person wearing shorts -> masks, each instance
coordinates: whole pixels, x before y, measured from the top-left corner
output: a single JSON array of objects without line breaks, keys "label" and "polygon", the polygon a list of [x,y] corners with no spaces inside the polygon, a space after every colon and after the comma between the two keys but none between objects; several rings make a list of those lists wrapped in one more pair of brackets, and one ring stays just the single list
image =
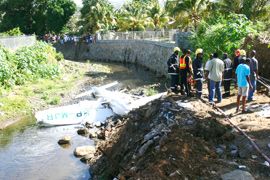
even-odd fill
[{"label": "person wearing shorts", "polygon": [[250,63],[250,59],[248,58],[244,58],[240,65],[237,66],[236,72],[238,88],[237,105],[236,113],[237,112],[239,111],[240,102],[241,96],[242,98],[242,113],[244,113],[248,112],[245,107],[246,105],[246,99],[248,95],[249,89],[249,88],[253,89],[250,79],[250,69],[249,65]]}]

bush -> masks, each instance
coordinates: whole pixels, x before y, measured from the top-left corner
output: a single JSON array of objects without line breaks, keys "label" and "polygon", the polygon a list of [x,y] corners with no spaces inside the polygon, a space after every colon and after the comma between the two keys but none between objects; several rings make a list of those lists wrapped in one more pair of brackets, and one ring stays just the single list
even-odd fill
[{"label": "bush", "polygon": [[21,32],[19,27],[16,28],[12,29],[8,31],[1,33],[0,32],[0,36],[19,36],[24,34]]},{"label": "bush", "polygon": [[12,57],[14,57],[9,51],[1,46],[0,47],[0,82],[1,86],[2,86],[6,87],[11,86],[15,84],[14,75],[14,69],[16,69],[15,65],[12,62]]},{"label": "bush", "polygon": [[216,51],[217,52],[222,53],[226,52],[231,55],[236,49],[240,48],[248,34],[253,33],[257,33],[257,27],[253,25],[253,24],[245,15],[239,14],[232,14],[227,17],[221,15],[215,16],[202,22],[199,26],[196,32],[194,32],[191,38],[194,47],[199,48],[203,48],[206,55],[208,55]]},{"label": "bush", "polygon": [[28,47],[24,47],[19,49],[14,53],[9,52],[6,48],[0,47],[0,82],[2,86],[6,87],[10,87],[14,85],[21,85],[28,81],[32,81],[39,78],[54,78],[58,76],[60,72],[58,65],[58,61],[62,59],[63,56],[55,51],[55,49],[50,45],[44,42],[37,42],[34,46]]}]

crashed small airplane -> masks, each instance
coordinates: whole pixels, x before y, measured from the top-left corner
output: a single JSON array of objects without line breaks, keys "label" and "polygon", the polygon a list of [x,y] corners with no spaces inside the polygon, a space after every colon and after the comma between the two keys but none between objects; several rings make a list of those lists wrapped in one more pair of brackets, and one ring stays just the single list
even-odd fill
[{"label": "crashed small airplane", "polygon": [[111,91],[107,90],[107,89],[117,85],[119,82],[115,82],[99,87],[95,87],[91,88],[91,90],[78,95],[74,98],[81,98],[86,96],[90,96],[94,98],[94,100],[87,100],[81,101],[76,104],[59,107],[53,108],[47,110],[36,112],[35,116],[39,125],[44,126],[56,126],[76,124],[87,123],[85,122],[92,123],[100,122],[102,123],[106,121],[106,119],[117,114],[118,115],[124,115],[129,113],[133,109],[135,109],[148,103],[149,102],[159,98],[166,93],[162,93],[158,94],[148,97],[139,97],[117,91]]}]

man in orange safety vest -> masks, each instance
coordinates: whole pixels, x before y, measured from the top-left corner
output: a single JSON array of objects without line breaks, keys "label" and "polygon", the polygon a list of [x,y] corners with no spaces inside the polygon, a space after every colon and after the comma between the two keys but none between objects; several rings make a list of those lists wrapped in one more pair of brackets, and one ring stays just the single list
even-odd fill
[{"label": "man in orange safety vest", "polygon": [[190,77],[193,73],[192,65],[192,61],[190,55],[191,51],[189,50],[185,50],[184,55],[181,56],[179,60],[180,77],[181,79],[180,85],[181,87],[181,93],[184,94],[184,91],[188,97],[189,95],[190,97],[190,89],[188,85],[188,75],[190,75]]}]

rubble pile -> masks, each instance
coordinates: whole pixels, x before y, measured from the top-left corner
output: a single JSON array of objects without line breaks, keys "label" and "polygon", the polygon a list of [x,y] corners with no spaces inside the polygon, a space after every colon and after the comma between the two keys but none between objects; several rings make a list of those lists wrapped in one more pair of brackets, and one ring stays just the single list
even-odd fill
[{"label": "rubble pile", "polygon": [[265,171],[268,167],[257,162],[263,162],[253,149],[247,140],[246,140],[225,122],[223,116],[204,103],[195,99],[187,99],[177,96],[167,96],[149,103],[135,110],[133,110],[127,115],[109,118],[105,123],[99,124],[86,124],[84,129],[78,131],[78,133],[87,136],[96,141],[96,152],[82,157],[81,161],[89,164],[91,173],[94,179],[183,179],[194,179],[198,178],[217,179],[226,179],[230,173],[238,174],[239,178],[243,174],[249,174],[256,175],[255,178],[270,177],[269,169]]}]

